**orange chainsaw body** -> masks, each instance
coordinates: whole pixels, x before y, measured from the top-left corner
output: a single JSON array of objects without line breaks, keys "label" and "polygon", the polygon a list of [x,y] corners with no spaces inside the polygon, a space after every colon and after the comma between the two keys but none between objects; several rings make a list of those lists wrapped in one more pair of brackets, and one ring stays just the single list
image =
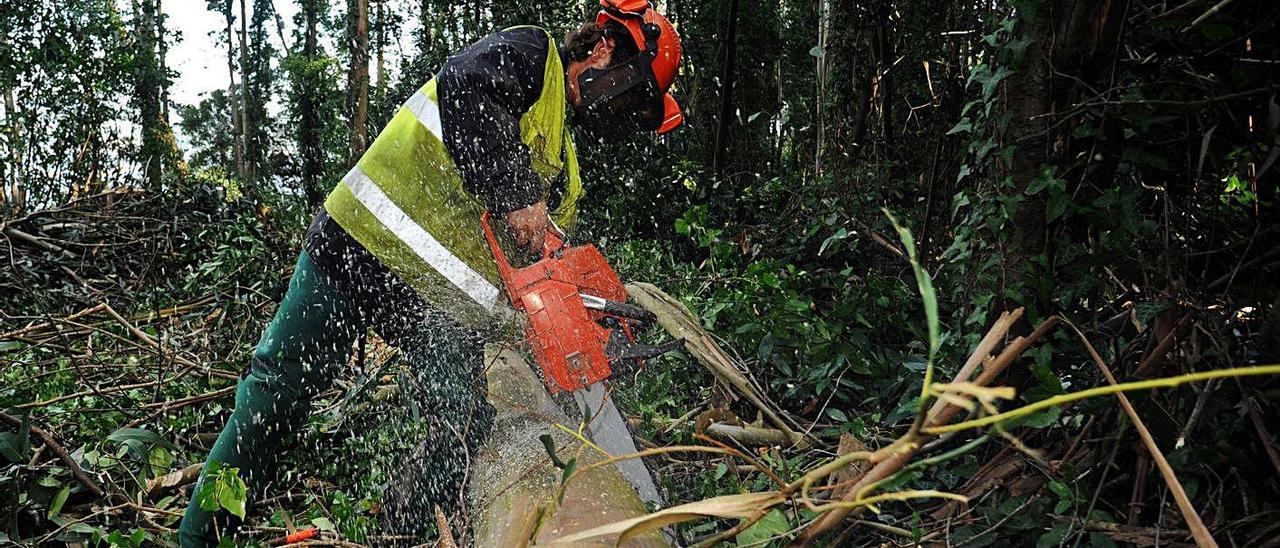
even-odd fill
[{"label": "orange chainsaw body", "polygon": [[611,330],[600,323],[606,318],[615,317],[629,340],[631,335],[627,319],[585,306],[583,294],[616,302],[626,302],[627,295],[621,280],[594,245],[566,246],[558,235],[549,232],[544,243],[542,259],[522,268],[513,267],[506,258],[489,223],[489,212],[481,216],[486,239],[496,261],[499,273],[514,308],[525,313],[528,318],[526,336],[551,392],[579,390],[608,378],[612,373],[606,348],[610,344]]}]

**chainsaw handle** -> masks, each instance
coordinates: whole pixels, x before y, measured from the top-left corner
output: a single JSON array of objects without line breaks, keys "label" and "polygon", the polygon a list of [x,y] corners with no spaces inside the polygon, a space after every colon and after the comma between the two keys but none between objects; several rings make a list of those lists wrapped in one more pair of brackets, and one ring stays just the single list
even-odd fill
[{"label": "chainsaw handle", "polygon": [[[505,279],[510,271],[516,270],[510,264],[498,241],[490,222],[491,212],[486,210],[481,216],[481,222],[485,235],[486,240],[499,267],[500,273]],[[543,244],[542,255],[543,259],[549,258],[556,252],[562,249],[565,245],[563,235],[555,228],[554,224],[549,224]]]}]

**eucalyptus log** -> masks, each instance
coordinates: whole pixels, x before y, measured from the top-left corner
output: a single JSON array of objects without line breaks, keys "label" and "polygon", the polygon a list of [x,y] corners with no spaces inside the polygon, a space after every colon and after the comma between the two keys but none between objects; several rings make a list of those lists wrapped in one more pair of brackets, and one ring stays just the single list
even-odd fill
[{"label": "eucalyptus log", "polygon": [[[556,424],[575,430],[579,421],[572,421],[550,396],[521,353],[490,344],[486,349],[487,379],[490,400],[496,408],[494,423],[487,443],[476,457],[470,491],[475,545],[479,547],[508,548],[547,543],[559,537],[602,525],[646,515],[647,509],[634,489],[612,465],[579,472],[562,490],[562,480],[567,474],[553,461],[541,438],[550,435],[560,465],[581,470],[589,464],[604,460],[603,456],[560,428]],[[629,547],[667,546],[661,533],[653,532],[622,544]],[[601,537],[579,546],[614,546],[615,537]]]}]

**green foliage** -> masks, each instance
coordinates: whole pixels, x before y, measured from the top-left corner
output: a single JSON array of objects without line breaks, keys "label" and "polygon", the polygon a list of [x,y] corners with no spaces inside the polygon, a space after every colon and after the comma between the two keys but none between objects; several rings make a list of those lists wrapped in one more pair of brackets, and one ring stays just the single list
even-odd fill
[{"label": "green foliage", "polygon": [[205,511],[214,512],[223,509],[242,519],[246,516],[247,487],[243,479],[239,475],[239,469],[235,467],[223,467],[219,462],[212,460],[207,463],[202,484],[195,496],[198,505]]}]

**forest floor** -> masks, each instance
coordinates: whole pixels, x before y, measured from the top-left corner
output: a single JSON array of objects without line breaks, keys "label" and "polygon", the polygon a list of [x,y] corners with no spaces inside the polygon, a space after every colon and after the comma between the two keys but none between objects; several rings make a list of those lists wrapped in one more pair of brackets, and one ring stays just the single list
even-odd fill
[{"label": "forest floor", "polygon": [[[232,405],[235,383],[288,278],[296,243],[285,228],[298,218],[275,224],[263,210],[207,207],[216,194],[176,203],[146,193],[118,190],[4,222],[15,278],[3,283],[7,295],[0,337],[0,403],[6,428],[0,432],[0,504],[5,516],[0,543],[34,544],[104,542],[119,547],[171,542],[197,470]],[[881,488],[945,489],[968,499],[894,503],[831,530],[824,542],[831,545],[990,544],[1003,539],[1034,539],[1040,545],[1181,544],[1193,539],[1174,498],[1154,471],[1165,456],[1102,427],[1122,412],[1113,399],[1074,403],[1069,415],[1055,408],[1005,426],[980,459],[974,450],[988,435],[960,444],[950,436],[914,438],[929,462],[956,461],[925,476],[919,466],[888,468],[856,480],[867,468],[859,463],[827,470],[813,486],[816,500],[836,500],[872,477],[889,479]],[[881,450],[880,461],[897,450],[894,440],[916,433],[898,418],[849,416],[821,401],[812,409],[772,409],[770,387],[753,378],[752,363],[705,333],[707,349],[740,375],[738,382],[713,382],[733,374],[709,372],[684,355],[655,360],[643,372],[621,383],[617,398],[644,449],[693,444],[724,448],[736,458],[690,452],[658,453],[647,460],[672,504],[783,488],[829,456]],[[430,526],[418,536],[392,535],[381,527],[379,498],[404,457],[426,438],[411,371],[375,337],[316,401],[308,426],[280,457],[280,474],[270,494],[253,509],[239,541],[275,545],[297,530],[315,528],[320,541],[371,545],[429,540]],[[1253,546],[1277,536],[1275,500],[1242,501],[1231,487],[1250,475],[1234,467],[1217,482],[1183,481],[1215,535]],[[703,520],[679,528],[685,542],[721,538],[742,545],[780,545],[820,516],[802,506],[783,507],[759,514],[727,536],[734,520]],[[985,383],[1024,352],[1036,353],[1038,339],[1060,322],[1053,318],[999,350],[1016,317],[1004,316],[971,355],[969,371],[984,360]],[[1270,428],[1258,407],[1270,394],[1257,394],[1237,411],[1249,424],[1244,435],[1272,449]],[[1180,426],[1182,438],[1193,436],[1201,412]],[[805,444],[788,443],[787,425],[806,435]],[[1174,465],[1185,471],[1187,455],[1169,447]],[[1271,468],[1257,474],[1280,473],[1280,459],[1270,452]],[[1079,475],[1102,474],[1091,484],[1078,483]]]}]

